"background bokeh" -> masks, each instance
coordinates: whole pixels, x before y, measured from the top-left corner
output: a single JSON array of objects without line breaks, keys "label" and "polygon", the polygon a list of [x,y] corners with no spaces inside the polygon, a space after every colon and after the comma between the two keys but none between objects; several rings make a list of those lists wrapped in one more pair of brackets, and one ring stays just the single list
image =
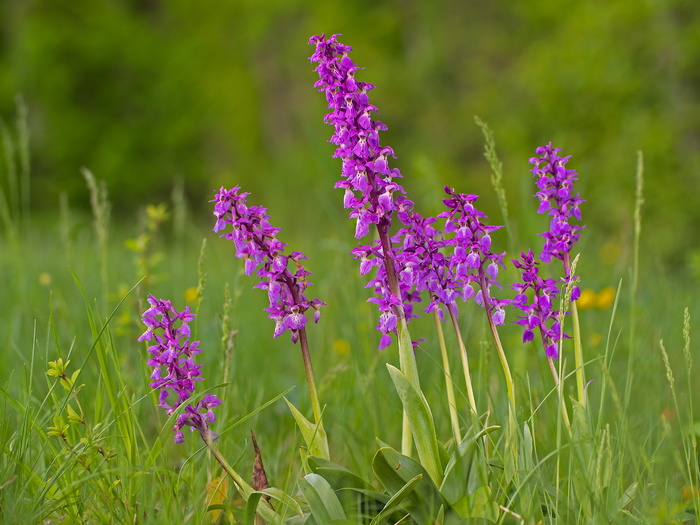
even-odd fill
[{"label": "background bokeh", "polygon": [[315,90],[308,38],[315,33],[343,33],[342,41],[354,47],[353,59],[366,69],[360,77],[378,86],[371,98],[389,128],[382,141],[393,146],[409,192],[423,213],[436,213],[443,184],[482,195],[481,207],[498,222],[498,208],[482,153],[484,143],[473,116],[478,115],[494,130],[514,218],[532,213],[528,159],[536,146],[552,141],[573,157],[569,165],[580,172],[589,243],[613,243],[625,252],[631,231],[636,151],[643,150],[645,162],[645,253],[681,271],[691,270],[698,248],[700,168],[700,8],[695,0],[594,0],[583,2],[490,0],[378,1],[239,0],[204,4],[187,0],[76,0],[69,2],[6,0],[0,3],[0,115],[9,130],[16,113],[15,97],[21,94],[27,106],[31,145],[33,210],[50,213],[58,207],[59,193],[65,191],[73,208],[88,207],[87,190],[79,168],[86,166],[107,183],[117,218],[148,204],[169,200],[175,180],[183,181],[194,216],[210,217],[206,202],[218,186],[240,184],[253,193],[293,235],[336,227],[344,213],[332,185],[340,168],[326,142],[332,131],[322,123],[326,101]]}]

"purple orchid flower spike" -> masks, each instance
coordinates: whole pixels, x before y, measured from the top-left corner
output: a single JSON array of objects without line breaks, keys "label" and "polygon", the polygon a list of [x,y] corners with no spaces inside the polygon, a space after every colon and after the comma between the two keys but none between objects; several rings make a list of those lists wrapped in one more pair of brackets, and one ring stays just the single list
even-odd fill
[{"label": "purple orchid flower spike", "polygon": [[[541,235],[545,240],[543,248],[538,261],[532,251],[522,252],[519,260],[512,262],[521,272],[522,282],[510,285],[517,293],[512,304],[526,314],[514,322],[524,327],[523,342],[531,341],[534,337],[534,330],[539,328],[546,356],[555,359],[559,358],[558,343],[561,339],[570,337],[563,332],[559,318],[561,313],[553,308],[557,296],[564,291],[574,278],[571,274],[570,252],[577,241],[584,226],[569,223],[573,219],[581,221],[580,205],[584,202],[573,189],[573,184],[578,178],[575,171],[567,169],[566,165],[570,158],[558,156],[559,148],[553,148],[551,142],[536,149],[537,156],[530,159],[530,163],[534,165],[532,170],[538,189],[535,195],[540,201],[538,213],[551,215],[549,230]],[[551,262],[553,258],[561,259],[564,267],[564,279],[543,279],[538,272],[539,261]],[[575,301],[581,295],[578,286],[573,286],[571,290],[571,301]],[[532,301],[528,302],[527,290],[532,290]]]},{"label": "purple orchid flower spike", "polygon": [[[437,217],[446,219],[445,234],[453,235],[446,243],[453,250],[448,260],[448,264],[454,276],[454,280],[461,297],[465,301],[473,297],[476,303],[486,309],[496,325],[504,324],[505,317],[504,307],[511,301],[507,299],[497,300],[491,296],[491,285],[501,286],[497,280],[500,267],[504,267],[505,252],[498,254],[491,252],[491,233],[503,227],[486,225],[482,220],[488,217],[473,205],[478,198],[478,195],[456,193],[452,188],[444,187],[448,198],[442,200],[448,209]],[[478,290],[474,290],[472,283],[477,284]]]},{"label": "purple orchid flower spike", "polygon": [[313,284],[307,279],[311,273],[306,270],[301,261],[307,258],[300,252],[296,251],[288,255],[283,252],[287,244],[275,238],[280,229],[271,226],[265,208],[258,206],[247,206],[247,197],[250,193],[240,192],[241,187],[237,186],[230,190],[222,188],[211,202],[215,202],[214,213],[217,219],[214,232],[231,229],[221,236],[233,242],[236,250],[236,256],[245,259],[245,273],[250,276],[255,272],[261,281],[254,287],[268,291],[269,307],[265,308],[269,318],[275,321],[274,338],[288,330],[292,333],[292,342],[297,342],[301,331],[307,323],[306,312],[310,309],[314,310],[313,321],[318,322],[320,315],[320,307],[325,304],[318,299],[309,300],[306,295],[306,289]]},{"label": "purple orchid flower spike", "polygon": [[[403,270],[397,260],[388,235],[393,216],[409,227],[413,203],[405,195],[405,191],[396,179],[401,178],[400,170],[389,167],[389,158],[395,158],[393,149],[380,144],[379,132],[388,129],[383,123],[371,117],[378,109],[370,104],[368,93],[374,88],[373,84],[356,80],[355,75],[359,68],[348,55],[352,48],[339,42],[336,35],[327,38],[322,35],[312,37],[309,42],[316,47],[310,60],[318,64],[315,70],[320,78],[313,85],[325,94],[330,111],[325,117],[326,122],[335,128],[330,142],[337,146],[334,156],[342,160],[341,178],[334,187],[344,190],[343,206],[351,210],[349,216],[356,221],[355,237],[359,239],[367,236],[372,225],[376,226],[380,238],[369,245],[361,245],[351,253],[360,261],[362,275],[377,266],[376,277],[368,285],[378,296],[369,300],[376,303],[380,312],[380,321],[377,327],[382,334],[380,349],[389,345],[396,330],[396,316],[411,317],[411,304],[416,297],[396,276]],[[403,312],[396,309],[403,304]]]},{"label": "purple orchid flower spike", "polygon": [[[570,253],[573,246],[578,240],[580,236],[580,232],[586,226],[570,224],[570,219],[582,220],[579,206],[585,201],[579,197],[579,193],[574,193],[573,186],[578,177],[576,171],[567,169],[566,165],[571,156],[562,157],[558,155],[560,148],[553,148],[551,142],[545,146],[537,147],[536,152],[537,156],[530,159],[530,163],[534,165],[532,172],[536,180],[538,191],[535,195],[541,202],[537,213],[552,215],[549,230],[541,235],[545,240],[540,259],[544,262],[550,262],[554,257],[563,261],[565,269],[567,284],[572,278],[570,271]],[[573,292],[575,301],[579,294],[577,288]]]},{"label": "purple orchid flower spike", "polygon": [[[158,406],[166,409],[166,414],[170,416],[193,395],[195,388],[195,381],[200,381],[204,379],[201,374],[201,365],[195,364],[193,357],[201,352],[198,341],[190,341],[191,332],[188,323],[195,319],[188,306],[181,312],[177,312],[170,301],[160,300],[149,294],[148,301],[150,306],[143,314],[142,319],[147,329],[137,340],[155,342],[147,350],[152,356],[146,364],[153,367],[149,387],[160,390]],[[183,412],[177,419],[174,429],[176,443],[182,443],[184,439],[182,429],[186,426],[198,431],[203,438],[211,432],[208,426],[216,420],[212,409],[222,403],[214,394],[207,394],[194,405],[188,404]]]},{"label": "purple orchid flower spike", "polygon": [[[521,272],[523,283],[516,283],[511,286],[517,293],[512,303],[514,307],[520,310],[524,315],[514,322],[524,327],[523,338],[523,344],[534,340],[534,332],[537,328],[541,335],[543,347],[547,357],[559,359],[558,342],[563,338],[570,338],[562,331],[559,319],[559,311],[553,308],[560,291],[560,283],[553,279],[545,279],[540,276],[538,267],[539,263],[530,249],[527,253],[522,252],[520,259],[512,262]],[[527,295],[529,289],[533,295],[530,303]]]}]

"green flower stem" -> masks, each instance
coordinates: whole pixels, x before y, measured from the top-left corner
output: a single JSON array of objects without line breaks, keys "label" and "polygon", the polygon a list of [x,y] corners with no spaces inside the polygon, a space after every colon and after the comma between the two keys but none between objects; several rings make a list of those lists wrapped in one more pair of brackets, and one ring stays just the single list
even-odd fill
[{"label": "green flower stem", "polygon": [[299,331],[299,340],[310,396],[314,417],[314,421],[318,427],[322,429],[323,427],[321,416],[322,413],[311,360],[309,349],[308,340],[305,329],[302,327]]},{"label": "green flower stem", "polygon": [[[576,370],[575,371],[578,401],[584,406],[586,405],[585,390],[585,383],[586,385],[581,335],[580,326],[576,302],[572,300],[571,305],[573,328],[574,353]],[[570,276],[571,272],[575,270],[572,266],[569,253],[565,254],[563,262],[566,276]],[[575,268],[578,257],[572,263]],[[563,320],[561,324],[563,329]],[[569,292],[567,289],[567,297]]]},{"label": "green flower stem", "polygon": [[461,442],[460,428],[456,406],[456,402],[455,397],[447,351],[441,323],[437,310],[434,310],[434,317],[440,348],[445,378],[447,396],[451,423],[455,446],[458,446]]},{"label": "green flower stem", "polygon": [[[321,435],[325,441],[325,450],[328,451],[327,436],[323,427],[321,406],[315,380],[309,347],[308,338],[304,326],[299,331],[299,340],[305,372],[311,400],[314,417],[314,421],[319,430]],[[295,303],[299,304],[300,300],[294,286],[289,287]],[[323,459],[330,459],[328,456]]]},{"label": "green flower stem", "polygon": [[578,401],[585,406],[586,402],[585,391],[585,376],[580,326],[576,303],[575,301],[571,303],[572,307],[573,337],[575,362],[576,369],[575,373],[576,377]]},{"label": "green flower stem", "polygon": [[[211,430],[200,434],[205,444],[218,462],[236,485],[236,488],[247,502],[254,490],[233,468],[226,460],[215,445],[212,439]],[[274,511],[265,498],[261,498],[260,502],[257,509],[258,514],[269,523],[282,523],[282,517]]]},{"label": "green flower stem", "polygon": [[456,317],[453,311],[449,309],[450,318],[457,338],[459,347],[466,387],[468,401],[471,413],[476,416],[477,412],[476,405],[473,389],[470,371],[469,370],[468,358],[467,351],[462,338],[461,332],[458,325]]},{"label": "green flower stem", "polygon": [[561,409],[563,420],[568,431],[571,436],[571,425],[566,406],[565,400],[563,394],[563,386],[560,380],[560,376],[554,364],[554,361],[552,357],[546,357],[557,389],[558,395],[560,401]]},{"label": "green flower stem", "polygon": [[508,362],[505,353],[503,349],[497,329],[492,317],[490,310],[486,309],[487,317],[489,326],[497,351],[498,355],[505,377],[508,397],[514,413],[516,408],[514,385]]},{"label": "green flower stem", "polygon": [[[420,384],[416,360],[404,310],[402,303],[394,306],[395,313],[397,317],[397,328],[400,369],[417,391],[420,391]],[[376,225],[378,234],[384,255],[384,265],[391,293],[400,298],[401,294],[394,266],[388,228],[389,224],[385,218]],[[404,410],[402,429],[402,454],[410,457],[412,449],[412,430],[406,413]]]}]

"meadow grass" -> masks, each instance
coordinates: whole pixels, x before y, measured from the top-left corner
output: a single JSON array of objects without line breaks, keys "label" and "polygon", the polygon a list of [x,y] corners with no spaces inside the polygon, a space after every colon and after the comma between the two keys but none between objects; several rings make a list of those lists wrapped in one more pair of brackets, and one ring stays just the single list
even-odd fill
[{"label": "meadow grass", "polygon": [[[198,315],[192,329],[204,352],[198,357],[207,378],[193,400],[213,391],[222,401],[214,428],[220,453],[246,479],[254,465],[250,431],[257,437],[270,485],[297,499],[299,506],[277,504],[276,509],[293,522],[319,523],[333,497],[351,507],[340,489],[329,495],[306,452],[305,441],[281,396],[308,415],[312,412],[300,352],[286,337],[272,339],[272,323],[264,316],[265,297],[255,289],[228,245],[211,232],[206,217],[192,216],[177,185],[169,202],[150,205],[139,220],[111,218],[108,191],[88,170],[83,171],[91,192],[93,217],[80,216],[62,199],[58,217],[30,217],[22,192],[29,184],[24,169],[10,170],[10,193],[3,196],[2,302],[0,319],[4,372],[0,380],[1,414],[0,516],[4,523],[208,523],[253,522],[254,515],[197,435],[186,431],[185,444],[174,445],[172,429],[177,413],[169,418],[155,406],[144,345],[135,341],[143,331],[140,319],[148,292],[170,298],[180,309],[188,304]],[[692,338],[694,296],[681,281],[642,254],[642,165],[640,156],[635,231],[617,265],[601,264],[594,243],[583,241],[577,274],[590,292],[578,304],[586,383],[586,402],[580,404],[572,344],[567,341],[557,365],[562,387],[556,389],[540,347],[521,344],[521,329],[507,321],[500,334],[513,374],[517,404],[511,418],[503,375],[482,309],[469,304],[458,320],[469,354],[478,422],[471,417],[454,332],[444,328],[446,360],[452,372],[454,411],[448,406],[443,359],[429,314],[411,324],[422,391],[431,409],[443,464],[457,472],[441,490],[446,495],[462,490],[470,497],[461,500],[475,523],[694,523],[699,511],[697,436],[700,429],[692,397],[698,392]],[[320,323],[308,328],[331,459],[370,483],[373,492],[384,492],[384,508],[364,509],[346,520],[459,523],[455,517],[435,509],[429,520],[415,504],[408,519],[405,504],[415,495],[420,478],[392,492],[385,481],[378,484],[375,452],[402,443],[402,404],[385,366],[399,363],[395,347],[377,351],[376,315],[343,236],[318,241],[307,235],[316,294],[327,303]],[[509,230],[494,235],[494,241],[526,246],[538,242],[535,232]],[[470,461],[450,459],[459,430],[466,436],[460,453]],[[487,136],[491,165],[497,165],[493,140]],[[391,456],[407,469],[418,467],[399,456]],[[511,265],[502,282],[518,279]],[[506,218],[505,191],[498,198]],[[569,428],[562,411],[562,402],[571,418]]]}]

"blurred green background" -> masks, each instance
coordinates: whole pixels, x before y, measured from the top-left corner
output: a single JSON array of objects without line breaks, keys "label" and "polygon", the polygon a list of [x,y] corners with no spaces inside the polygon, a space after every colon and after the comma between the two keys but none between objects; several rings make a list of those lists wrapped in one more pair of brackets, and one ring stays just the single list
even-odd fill
[{"label": "blurred green background", "polygon": [[27,106],[31,146],[33,210],[53,213],[64,191],[73,207],[88,207],[87,189],[79,170],[84,165],[107,183],[117,218],[153,202],[168,201],[175,181],[183,180],[190,205],[206,222],[210,212],[206,204],[215,188],[240,184],[256,196],[293,237],[346,224],[338,192],[331,188],[340,170],[326,141],[333,131],[322,123],[326,100],[315,90],[308,38],[316,33],[343,33],[342,41],[354,47],[353,59],[366,69],[359,77],[378,86],[371,96],[388,128],[382,142],[395,148],[408,191],[425,214],[438,212],[443,184],[482,195],[481,208],[502,223],[482,154],[483,140],[473,118],[478,114],[494,131],[515,221],[534,210],[528,160],[536,147],[551,140],[574,158],[569,165],[580,172],[587,241],[595,246],[613,242],[625,253],[631,237],[636,151],[645,152],[645,256],[658,258],[678,269],[691,269],[698,250],[700,167],[700,6],[696,0],[480,1],[434,0],[353,1],[243,0],[204,3],[181,0],[75,0],[71,1],[7,0],[0,2],[0,115],[9,130],[16,113],[15,97],[21,94]]}]

